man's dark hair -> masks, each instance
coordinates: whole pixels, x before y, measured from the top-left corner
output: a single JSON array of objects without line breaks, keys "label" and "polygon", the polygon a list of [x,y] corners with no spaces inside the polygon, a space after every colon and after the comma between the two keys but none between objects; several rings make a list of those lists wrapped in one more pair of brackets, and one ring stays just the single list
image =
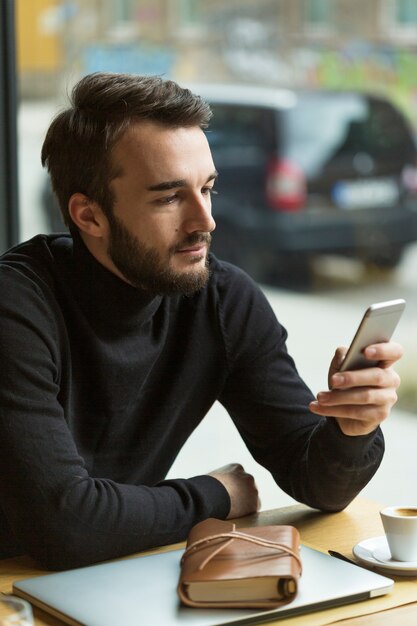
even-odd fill
[{"label": "man's dark hair", "polygon": [[131,124],[143,120],[150,120],[172,128],[192,126],[206,127],[211,117],[210,106],[200,98],[171,80],[164,80],[157,76],[104,73],[93,73],[82,78],[73,88],[70,101],[71,106],[57,115],[49,127],[41,152],[42,165],[48,167],[53,189],[57,197],[65,223],[72,224],[68,211],[68,202],[72,194],[79,192],[98,203],[106,215],[111,214],[114,199],[110,187],[110,182],[117,174],[111,159],[111,151],[114,145]]}]

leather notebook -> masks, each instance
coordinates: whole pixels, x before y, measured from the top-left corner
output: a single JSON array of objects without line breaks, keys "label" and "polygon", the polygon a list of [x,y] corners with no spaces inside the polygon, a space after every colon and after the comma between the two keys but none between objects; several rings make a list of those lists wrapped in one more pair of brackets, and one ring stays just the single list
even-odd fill
[{"label": "leather notebook", "polygon": [[275,525],[237,529],[234,523],[210,518],[194,526],[189,533],[186,550],[181,560],[181,570],[177,590],[181,600],[186,606],[237,608],[249,607],[258,608],[274,608],[290,602],[295,598],[302,569],[299,553],[299,533],[293,526]]}]

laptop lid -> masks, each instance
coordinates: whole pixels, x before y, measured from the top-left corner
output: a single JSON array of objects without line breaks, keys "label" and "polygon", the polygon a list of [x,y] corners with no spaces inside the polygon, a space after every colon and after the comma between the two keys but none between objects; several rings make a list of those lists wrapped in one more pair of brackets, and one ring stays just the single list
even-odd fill
[{"label": "laptop lid", "polygon": [[179,602],[176,591],[182,550],[176,550],[86,567],[28,579],[14,583],[13,592],[71,625],[96,626],[113,626],[117,624],[162,624],[166,626],[209,626],[254,624],[354,602],[384,594],[392,590],[393,580],[327,555],[303,545],[301,549],[303,572],[297,596],[290,604],[274,610],[261,611],[257,609],[197,609],[183,607]]}]

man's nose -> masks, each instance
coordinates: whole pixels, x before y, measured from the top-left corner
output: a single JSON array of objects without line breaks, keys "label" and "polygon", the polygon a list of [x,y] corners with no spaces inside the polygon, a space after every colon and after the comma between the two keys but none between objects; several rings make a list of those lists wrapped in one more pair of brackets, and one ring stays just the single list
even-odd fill
[{"label": "man's nose", "polygon": [[193,232],[197,231],[204,232],[211,232],[215,229],[216,225],[212,215],[211,202],[210,198],[200,195],[201,196],[195,197],[191,200],[187,210],[187,214],[185,218],[185,229],[189,232]]}]

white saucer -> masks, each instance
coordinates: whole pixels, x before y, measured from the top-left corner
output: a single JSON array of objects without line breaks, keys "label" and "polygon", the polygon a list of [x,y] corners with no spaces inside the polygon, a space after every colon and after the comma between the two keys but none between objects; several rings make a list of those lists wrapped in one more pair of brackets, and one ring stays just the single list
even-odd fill
[{"label": "white saucer", "polygon": [[394,573],[399,576],[417,576],[417,561],[409,562],[394,561],[391,557],[386,538],[385,536],[378,536],[361,541],[353,547],[353,553],[359,561],[369,566],[377,567],[388,572]]}]

